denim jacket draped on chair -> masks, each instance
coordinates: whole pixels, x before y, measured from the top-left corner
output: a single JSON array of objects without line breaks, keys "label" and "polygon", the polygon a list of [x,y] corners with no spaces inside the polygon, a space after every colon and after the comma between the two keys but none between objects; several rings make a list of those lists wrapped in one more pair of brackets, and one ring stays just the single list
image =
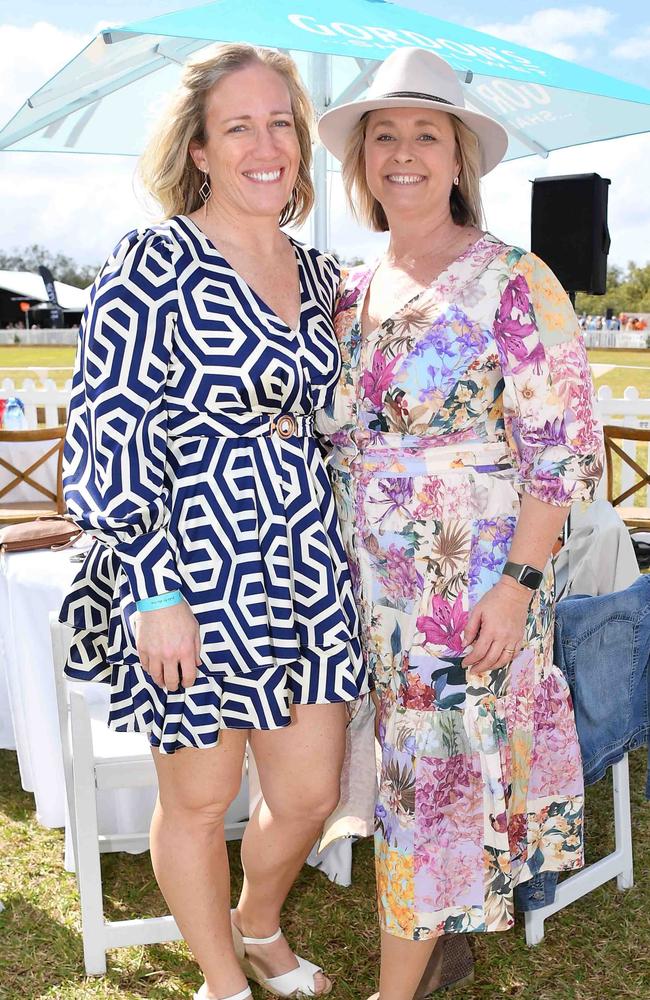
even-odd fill
[{"label": "denim jacket draped on chair", "polygon": [[[582,756],[585,785],[589,785],[603,777],[608,767],[621,760],[625,753],[650,742],[650,575],[641,576],[627,589],[596,597],[571,595],[557,604],[554,649],[554,662],[562,669],[571,689]],[[554,901],[557,872],[542,872],[516,888],[516,906],[521,912],[545,907]],[[650,799],[650,753],[645,796]]]},{"label": "denim jacket draped on chair", "polygon": [[[582,755],[585,784],[591,784],[599,780],[610,766],[620,760],[626,752],[649,742],[650,736],[650,576],[640,576],[634,584],[622,591],[597,597],[572,596],[558,603],[556,614],[554,659],[563,672],[571,688]],[[650,800],[650,766],[646,787],[646,797]]]}]

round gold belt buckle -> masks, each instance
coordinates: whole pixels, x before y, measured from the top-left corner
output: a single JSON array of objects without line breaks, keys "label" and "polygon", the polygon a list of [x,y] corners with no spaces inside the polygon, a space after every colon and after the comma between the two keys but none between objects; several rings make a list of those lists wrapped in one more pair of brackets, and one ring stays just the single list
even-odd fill
[{"label": "round gold belt buckle", "polygon": [[275,428],[278,434],[281,438],[286,439],[292,436],[296,433],[297,424],[295,418],[290,414],[283,414],[275,421]]}]

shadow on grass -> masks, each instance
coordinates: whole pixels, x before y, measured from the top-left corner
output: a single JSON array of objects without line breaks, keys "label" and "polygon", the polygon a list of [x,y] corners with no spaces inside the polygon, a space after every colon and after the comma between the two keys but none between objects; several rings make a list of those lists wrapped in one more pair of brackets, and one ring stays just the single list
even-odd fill
[{"label": "shadow on grass", "polygon": [[5,909],[0,915],[0,935],[2,942],[0,953],[0,978],[3,1000],[22,1000],[26,997],[33,998],[54,985],[79,978],[79,970],[83,968],[83,958],[81,936],[54,919],[47,913],[19,895],[3,899]]},{"label": "shadow on grass", "polygon": [[32,1000],[40,996],[54,997],[71,995],[73,990],[83,990],[73,995],[95,996],[120,995],[151,1000],[177,1000],[181,997],[191,997],[200,983],[200,973],[182,942],[112,950],[107,953],[107,974],[103,977],[85,977],[81,934],[68,928],[19,895],[4,900],[5,909],[0,914],[0,934],[3,942],[0,954],[0,995],[3,1000]]}]

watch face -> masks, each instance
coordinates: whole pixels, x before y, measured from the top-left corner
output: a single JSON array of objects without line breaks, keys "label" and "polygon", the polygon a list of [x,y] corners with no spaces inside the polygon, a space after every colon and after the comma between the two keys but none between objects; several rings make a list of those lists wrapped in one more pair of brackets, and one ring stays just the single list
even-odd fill
[{"label": "watch face", "polygon": [[520,581],[523,585],[532,589],[536,589],[541,584],[543,577],[543,573],[531,567],[526,566],[521,570]]}]

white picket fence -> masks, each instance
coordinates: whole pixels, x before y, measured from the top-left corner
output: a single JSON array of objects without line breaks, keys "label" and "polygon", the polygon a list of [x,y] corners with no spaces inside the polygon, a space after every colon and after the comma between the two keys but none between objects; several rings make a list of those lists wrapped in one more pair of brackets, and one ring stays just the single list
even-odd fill
[{"label": "white picket fence", "polygon": [[65,418],[71,390],[71,379],[67,380],[62,388],[58,388],[54,380],[47,377],[42,377],[38,386],[32,378],[25,379],[19,387],[11,378],[4,378],[0,384],[0,399],[19,398],[23,404],[28,427],[35,428],[40,425],[49,426],[65,423]]},{"label": "white picket fence", "polygon": [[[58,388],[51,378],[42,377],[38,387],[33,379],[25,379],[20,387],[11,379],[5,378],[0,385],[0,398],[18,397],[23,403],[28,426],[49,425],[65,422],[65,414],[71,390],[71,379],[67,380],[63,388]],[[618,424],[634,427],[650,428],[650,398],[641,397],[636,387],[627,387],[622,398],[614,398],[611,387],[604,385],[598,391],[598,411],[603,423]],[[621,469],[621,484],[623,491],[631,486],[634,480],[634,471],[624,464]],[[623,442],[624,449],[631,457],[636,459],[638,447],[634,442]],[[650,449],[646,449],[645,455],[641,452],[639,464],[650,471]],[[648,487],[645,504],[650,506],[650,487]],[[600,493],[605,496],[605,486],[601,484]]]}]

